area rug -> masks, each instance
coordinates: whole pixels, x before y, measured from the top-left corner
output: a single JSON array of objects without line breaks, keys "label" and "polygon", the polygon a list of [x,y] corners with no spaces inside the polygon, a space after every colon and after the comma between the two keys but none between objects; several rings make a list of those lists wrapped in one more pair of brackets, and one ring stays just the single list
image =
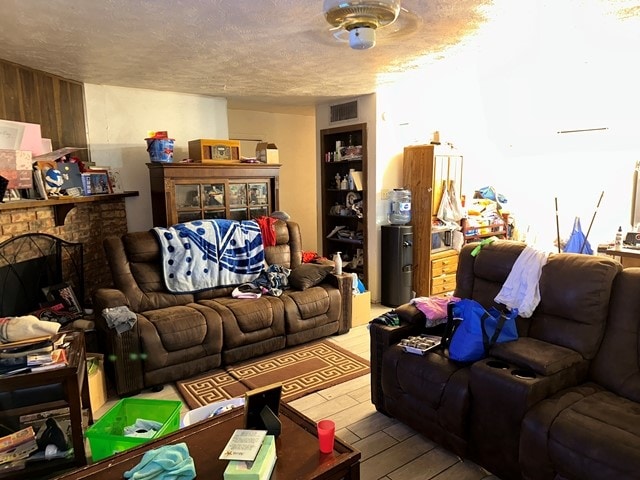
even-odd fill
[{"label": "area rug", "polygon": [[287,402],[311,393],[339,384],[369,373],[370,369],[368,361],[328,341],[321,341],[298,346],[255,359],[209,372],[187,380],[176,382],[178,389],[188,406],[192,409],[211,403],[243,395],[246,391],[278,382],[283,384],[282,400]]}]

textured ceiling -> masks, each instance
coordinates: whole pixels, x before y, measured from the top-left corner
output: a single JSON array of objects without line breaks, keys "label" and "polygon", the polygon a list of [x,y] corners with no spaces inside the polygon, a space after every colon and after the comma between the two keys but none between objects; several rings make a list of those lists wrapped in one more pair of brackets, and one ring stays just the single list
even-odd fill
[{"label": "textured ceiling", "polygon": [[0,58],[82,82],[228,97],[231,104],[272,103],[280,105],[309,105],[337,98],[372,93],[379,84],[390,81],[398,73],[435,58],[449,46],[457,44],[483,22],[481,7],[487,0],[403,0],[401,5],[414,15],[403,14],[397,23],[379,31],[377,47],[364,51],[353,50],[332,35],[322,13],[323,0],[2,0],[3,14],[0,20]]},{"label": "textured ceiling", "polygon": [[495,17],[507,3],[513,9],[516,1],[523,7],[562,3],[572,6],[565,20],[568,24],[581,16],[586,5],[607,4],[621,17],[640,15],[640,3],[633,0],[401,0],[405,10],[397,22],[379,31],[377,46],[369,50],[353,50],[332,35],[322,13],[322,0],[3,0],[0,20],[0,58],[82,82],[227,97],[232,108],[279,106],[297,108],[331,100],[371,93],[380,85],[392,81],[402,72],[422,67],[445,56],[449,47],[469,42],[480,29],[493,29],[485,17]]}]

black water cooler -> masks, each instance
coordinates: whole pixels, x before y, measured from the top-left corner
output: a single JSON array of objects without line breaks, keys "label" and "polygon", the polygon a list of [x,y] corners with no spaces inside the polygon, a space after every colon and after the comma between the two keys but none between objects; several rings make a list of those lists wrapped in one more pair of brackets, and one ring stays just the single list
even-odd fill
[{"label": "black water cooler", "polygon": [[382,225],[381,230],[381,303],[386,306],[395,307],[409,302],[413,296],[412,286],[413,242],[412,225]]}]

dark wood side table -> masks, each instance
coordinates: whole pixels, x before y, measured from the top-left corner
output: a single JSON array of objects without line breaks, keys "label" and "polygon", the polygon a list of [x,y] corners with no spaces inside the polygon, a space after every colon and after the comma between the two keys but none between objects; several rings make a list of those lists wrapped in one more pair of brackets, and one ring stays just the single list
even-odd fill
[{"label": "dark wood side table", "polygon": [[[185,442],[194,461],[197,477],[205,479],[221,479],[228,462],[219,460],[219,456],[235,429],[243,428],[243,409],[236,409],[210,419],[191,425],[169,435],[55,478],[67,480],[94,480],[122,479],[124,472],[131,469],[137,465],[146,451],[165,445],[175,444]],[[270,480],[310,479],[331,480],[345,479],[360,480],[360,452],[336,438],[334,450],[331,454],[320,454],[315,423],[286,404],[282,404],[279,417],[282,423],[282,432],[276,441],[277,461]]]},{"label": "dark wood side table", "polygon": [[[32,479],[50,475],[56,470],[71,465],[81,466],[87,464],[82,423],[82,408],[88,409],[89,424],[93,423],[88,386],[84,336],[81,331],[66,332],[65,341],[69,343],[67,350],[68,366],[58,369],[34,373],[29,373],[0,378],[0,393],[3,403],[9,402],[8,408],[3,408],[0,412],[0,419],[14,419],[22,415],[48,411],[63,408],[69,409],[74,454],[72,458],[34,462],[28,462],[25,469],[0,474],[0,478],[25,478]],[[18,404],[10,405],[15,400]]]}]

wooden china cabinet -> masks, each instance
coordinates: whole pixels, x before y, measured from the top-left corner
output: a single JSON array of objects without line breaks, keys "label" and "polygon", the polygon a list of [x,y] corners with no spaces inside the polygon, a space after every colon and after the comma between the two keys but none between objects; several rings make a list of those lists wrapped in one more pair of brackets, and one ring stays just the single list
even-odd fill
[{"label": "wooden china cabinet", "polygon": [[217,163],[148,163],[149,172],[154,226],[165,227],[184,222],[202,219],[218,219],[247,220],[269,215],[279,209],[279,164],[244,164],[237,162],[221,162]]}]

